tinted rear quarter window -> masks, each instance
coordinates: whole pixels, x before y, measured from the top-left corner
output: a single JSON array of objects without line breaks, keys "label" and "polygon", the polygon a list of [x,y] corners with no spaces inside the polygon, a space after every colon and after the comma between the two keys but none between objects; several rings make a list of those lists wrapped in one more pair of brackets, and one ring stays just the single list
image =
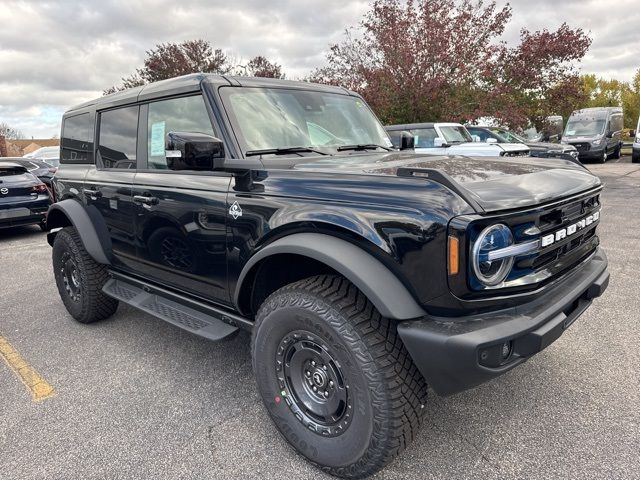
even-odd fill
[{"label": "tinted rear quarter window", "polygon": [[61,163],[93,163],[93,126],[89,112],[83,114],[67,117],[63,121],[62,135],[61,144]]}]

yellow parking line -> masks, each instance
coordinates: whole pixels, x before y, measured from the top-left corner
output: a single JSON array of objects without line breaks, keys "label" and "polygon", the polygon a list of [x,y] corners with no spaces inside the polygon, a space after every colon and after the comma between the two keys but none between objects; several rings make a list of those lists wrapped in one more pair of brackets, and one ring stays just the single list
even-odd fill
[{"label": "yellow parking line", "polygon": [[40,376],[38,372],[29,365],[4,337],[0,334],[0,355],[4,360],[14,371],[31,393],[34,401],[40,401],[55,395],[55,390],[45,379]]}]

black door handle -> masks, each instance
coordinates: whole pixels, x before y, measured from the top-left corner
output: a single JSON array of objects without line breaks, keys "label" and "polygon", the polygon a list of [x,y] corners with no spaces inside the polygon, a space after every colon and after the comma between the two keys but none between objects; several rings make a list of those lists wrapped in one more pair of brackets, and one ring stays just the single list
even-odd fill
[{"label": "black door handle", "polygon": [[158,203],[158,198],[150,196],[136,195],[137,196],[133,196],[133,201],[137,203],[141,203],[147,205],[157,205]]},{"label": "black door handle", "polygon": [[83,189],[83,193],[88,196],[96,198],[100,198],[102,197],[102,193],[103,192],[92,189]]}]

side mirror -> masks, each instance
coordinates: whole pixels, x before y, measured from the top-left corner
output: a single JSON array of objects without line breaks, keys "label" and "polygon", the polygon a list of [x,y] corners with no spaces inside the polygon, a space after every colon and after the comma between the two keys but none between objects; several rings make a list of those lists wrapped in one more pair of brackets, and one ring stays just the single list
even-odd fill
[{"label": "side mirror", "polygon": [[401,131],[399,139],[399,150],[413,150],[415,146],[415,136],[410,133],[406,131]]},{"label": "side mirror", "polygon": [[631,137],[635,137],[636,135],[636,131],[634,130],[630,130],[629,135]]},{"label": "side mirror", "polygon": [[487,138],[486,143],[490,144],[494,144],[498,143],[498,140],[494,138]]},{"label": "side mirror", "polygon": [[447,144],[445,140],[441,137],[438,137],[434,138],[434,147],[438,148],[439,147],[447,147],[451,146]]},{"label": "side mirror", "polygon": [[169,132],[167,135],[167,144],[168,148],[166,152],[167,166],[170,170],[184,170],[211,171],[222,167],[224,159],[224,148],[223,143],[220,139],[206,134],[186,132]]},{"label": "side mirror", "polygon": [[607,131],[606,137],[610,139],[611,138],[613,137],[614,133],[615,132],[610,131],[608,133]]}]

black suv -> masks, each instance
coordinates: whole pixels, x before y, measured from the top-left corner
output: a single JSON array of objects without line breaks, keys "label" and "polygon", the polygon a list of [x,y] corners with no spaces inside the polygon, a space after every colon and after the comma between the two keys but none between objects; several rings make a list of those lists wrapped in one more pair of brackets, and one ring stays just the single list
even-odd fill
[{"label": "black suv", "polygon": [[217,341],[243,329],[251,332],[251,350],[258,389],[278,430],[299,452],[326,471],[342,477],[362,477],[376,472],[406,448],[423,421],[428,382],[438,394],[449,395],[490,380],[519,365],[557,339],[607,286],[609,275],[597,233],[600,215],[600,180],[581,167],[543,159],[519,160],[416,155],[407,139],[403,151],[392,151],[389,136],[361,97],[342,88],[279,80],[227,77],[197,74],[132,89],[82,104],[65,113],[62,128],[62,160],[54,181],[57,200],[48,215],[55,279],[63,302],[74,319],[87,324],[111,316],[122,301],[200,336]]}]

